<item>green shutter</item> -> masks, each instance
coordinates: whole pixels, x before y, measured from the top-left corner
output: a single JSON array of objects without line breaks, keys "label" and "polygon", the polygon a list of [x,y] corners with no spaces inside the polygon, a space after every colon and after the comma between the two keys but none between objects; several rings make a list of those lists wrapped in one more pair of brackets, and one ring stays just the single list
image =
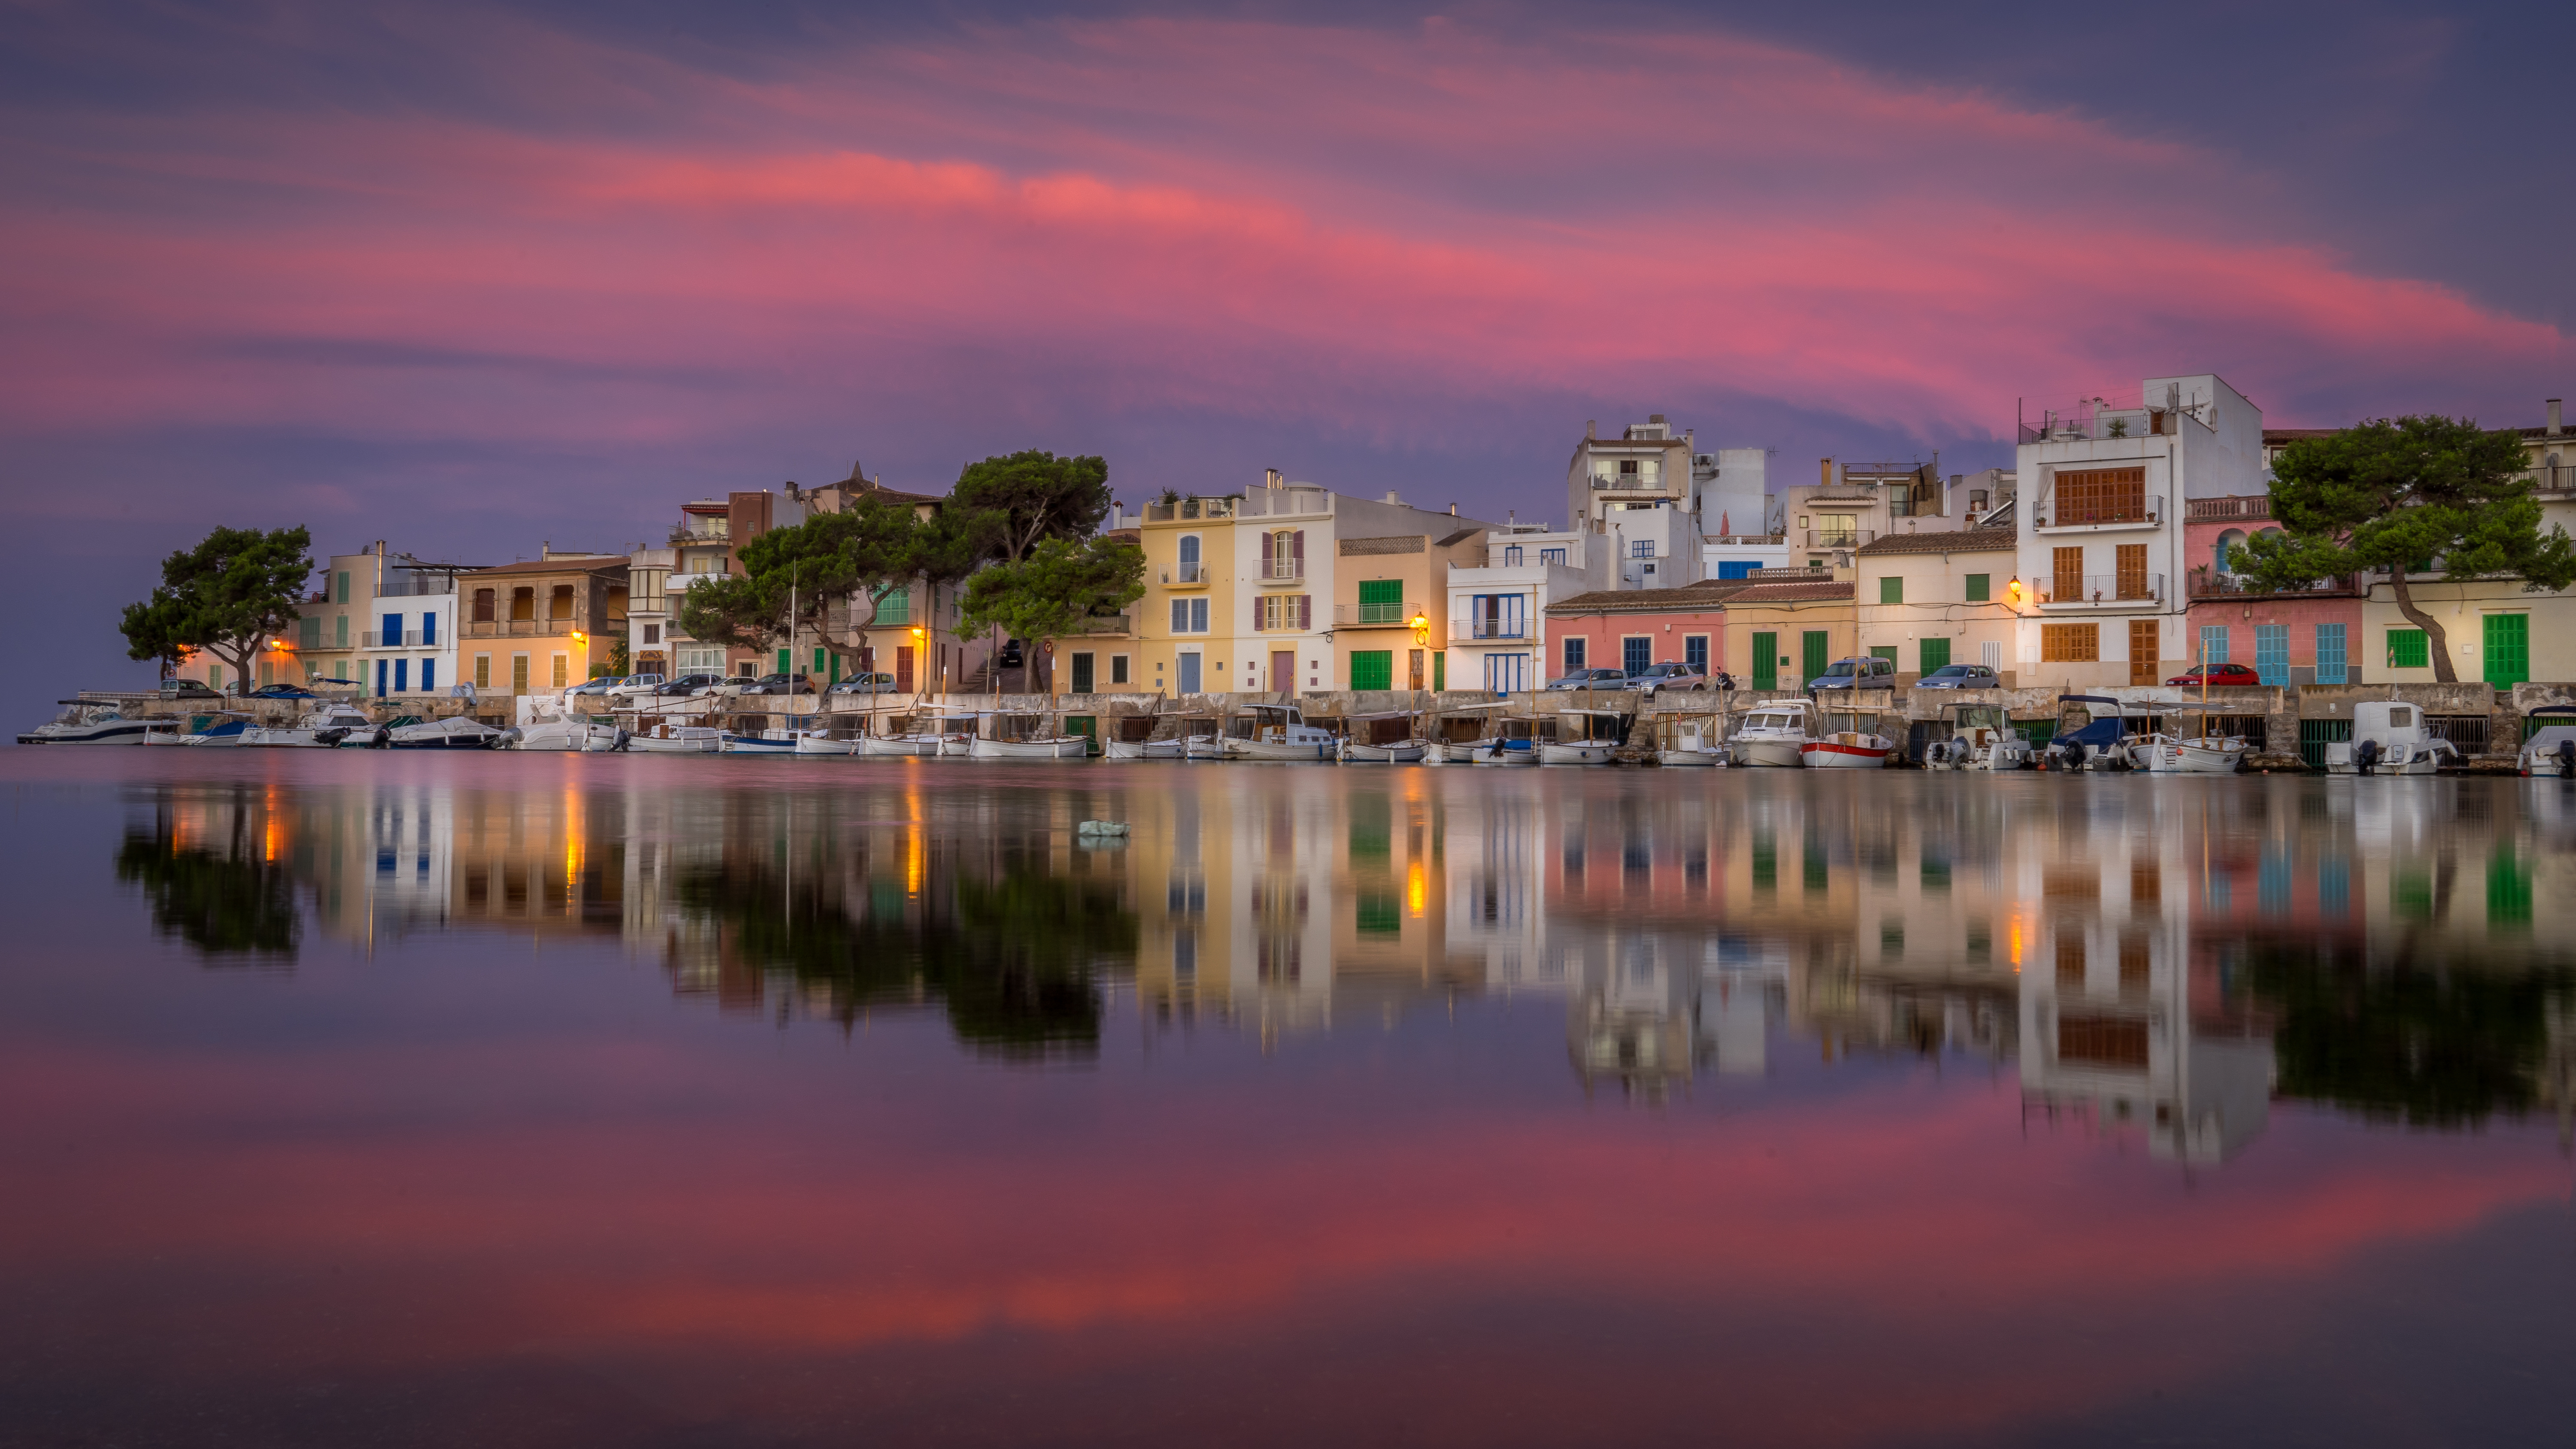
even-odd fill
[{"label": "green shutter", "polygon": [[1990,575],[1982,573],[1965,575],[1965,599],[1969,602],[1988,602],[1990,598]]},{"label": "green shutter", "polygon": [[1919,657],[1920,673],[1927,676],[1949,664],[1951,639],[1945,636],[1919,640]]},{"label": "green shutter", "polygon": [[1778,637],[1776,633],[1758,632],[1751,635],[1752,688],[1759,690],[1772,690],[1777,688],[1779,655]]},{"label": "green shutter", "polygon": [[2424,630],[2391,628],[2387,632],[2387,651],[2389,666],[2393,668],[2429,668],[2429,649]]},{"label": "green shutter", "polygon": [[1803,632],[1802,641],[1804,670],[1797,687],[1804,688],[1807,682],[1824,675],[1831,663],[1828,631],[1812,630]]},{"label": "green shutter", "polygon": [[1432,688],[1436,692],[1445,690],[1445,651],[1435,651],[1432,656],[1433,678]]},{"label": "green shutter", "polygon": [[1359,582],[1359,622],[1363,624],[1403,623],[1404,581],[1399,580],[1369,580]]},{"label": "green shutter", "polygon": [[1351,655],[1350,672],[1350,687],[1354,690],[1386,690],[1391,688],[1393,651],[1356,651]]},{"label": "green shutter", "polygon": [[1904,579],[1900,576],[1885,576],[1880,579],[1879,602],[1884,605],[1901,605],[1904,601]]},{"label": "green shutter", "polygon": [[2484,680],[2489,686],[2503,687],[2527,681],[2530,677],[2529,664],[2528,614],[2495,614],[2484,616]]},{"label": "green shutter", "polygon": [[1071,655],[1071,692],[1078,694],[1088,694],[1095,691],[1095,656],[1089,652],[1079,652]]}]

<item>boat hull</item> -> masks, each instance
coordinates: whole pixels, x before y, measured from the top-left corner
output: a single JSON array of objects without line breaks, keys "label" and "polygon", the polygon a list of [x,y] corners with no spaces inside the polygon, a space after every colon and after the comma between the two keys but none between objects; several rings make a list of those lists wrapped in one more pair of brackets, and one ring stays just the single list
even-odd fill
[{"label": "boat hull", "polygon": [[1731,745],[1731,757],[1741,766],[1765,768],[1802,768],[1801,747],[1806,741],[1793,738],[1747,738],[1739,736]]},{"label": "boat hull", "polygon": [[1530,744],[1505,742],[1499,749],[1490,743],[1478,747],[1467,762],[1476,767],[1510,767],[1535,766],[1540,763],[1538,751]]},{"label": "boat hull", "polygon": [[2240,743],[2233,750],[2191,741],[2152,740],[2133,751],[2133,767],[2148,773],[2163,775],[2194,774],[2233,774],[2238,772],[2246,750]]},{"label": "boat hull", "polygon": [[939,739],[934,736],[867,737],[860,742],[860,754],[874,758],[934,757],[941,752]]},{"label": "boat hull", "polygon": [[1828,740],[1806,741],[1801,749],[1801,761],[1804,768],[1884,768],[1892,748],[1891,744],[1857,745]]},{"label": "boat hull", "polygon": [[1105,758],[1113,760],[1180,760],[1184,758],[1185,743],[1178,739],[1136,742],[1110,741],[1104,745]]},{"label": "boat hull", "polygon": [[1723,753],[1712,749],[1673,748],[1658,750],[1656,759],[1659,765],[1666,768],[1721,767],[1726,763]]},{"label": "boat hull", "polygon": [[970,758],[982,760],[1056,760],[1085,758],[1089,741],[1080,735],[1058,739],[1031,741],[1001,741],[979,738],[972,741]]},{"label": "boat hull", "polygon": [[801,756],[849,756],[855,752],[856,742],[849,739],[838,739],[827,736],[799,735],[794,742],[794,753]]},{"label": "boat hull", "polygon": [[796,740],[727,734],[722,737],[722,754],[793,756],[796,751]]},{"label": "boat hull", "polygon": [[1605,742],[1558,743],[1541,743],[1537,752],[1541,764],[1591,766],[1606,765],[1611,762],[1616,746]]},{"label": "boat hull", "polygon": [[711,754],[720,752],[722,742],[719,735],[711,734],[705,737],[668,738],[638,735],[631,738],[628,745],[629,752],[681,754]]},{"label": "boat hull", "polygon": [[1419,742],[1397,745],[1345,745],[1343,759],[1351,763],[1419,763],[1424,759],[1427,747]]},{"label": "boat hull", "polygon": [[1315,762],[1330,762],[1336,757],[1333,743],[1286,743],[1265,741],[1228,739],[1224,744],[1225,758],[1258,761]]}]

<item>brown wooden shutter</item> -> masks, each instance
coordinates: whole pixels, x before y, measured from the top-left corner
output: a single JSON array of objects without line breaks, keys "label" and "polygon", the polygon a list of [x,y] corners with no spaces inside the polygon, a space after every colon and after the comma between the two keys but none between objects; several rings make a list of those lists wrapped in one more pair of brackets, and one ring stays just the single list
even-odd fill
[{"label": "brown wooden shutter", "polygon": [[1257,632],[1268,629],[1267,618],[1273,596],[1263,595],[1253,598],[1253,614],[1252,627]]},{"label": "brown wooden shutter", "polygon": [[2083,549],[2079,546],[2053,548],[2052,553],[2053,570],[2052,599],[2059,601],[2073,601],[2081,598],[2083,593]]},{"label": "brown wooden shutter", "polygon": [[2117,597],[2123,600],[2140,600],[2148,597],[2147,578],[2147,547],[2142,544],[2117,546]]},{"label": "brown wooden shutter", "polygon": [[1303,530],[1296,530],[1291,536],[1293,559],[1297,566],[1297,577],[1303,579],[1303,565],[1305,558],[1305,534]]}]

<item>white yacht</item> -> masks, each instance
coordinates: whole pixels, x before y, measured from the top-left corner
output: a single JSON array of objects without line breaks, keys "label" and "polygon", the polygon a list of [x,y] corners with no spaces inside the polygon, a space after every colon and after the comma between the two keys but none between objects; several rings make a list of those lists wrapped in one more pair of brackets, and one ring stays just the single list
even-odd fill
[{"label": "white yacht", "polygon": [[376,727],[373,720],[363,711],[346,702],[331,702],[317,707],[289,726],[254,726],[243,733],[241,744],[248,746],[314,748],[331,748],[353,731],[373,731]]},{"label": "white yacht", "polygon": [[486,749],[504,732],[467,716],[460,715],[432,722],[390,726],[386,732],[386,747],[396,749]]},{"label": "white yacht", "polygon": [[1781,768],[1803,768],[1802,748],[1814,735],[1814,713],[1811,703],[1800,698],[1765,701],[1749,710],[1730,742],[1730,760],[1741,766]]},{"label": "white yacht", "polygon": [[58,718],[16,737],[19,744],[141,745],[152,732],[178,736],[176,720],[129,718],[112,706],[72,701]]},{"label": "white yacht", "polygon": [[2444,766],[2464,763],[2464,756],[2450,741],[2433,736],[2418,705],[2392,701],[2367,701],[2354,704],[2351,739],[2326,744],[2324,754],[2329,774],[2364,774],[2431,775]]}]

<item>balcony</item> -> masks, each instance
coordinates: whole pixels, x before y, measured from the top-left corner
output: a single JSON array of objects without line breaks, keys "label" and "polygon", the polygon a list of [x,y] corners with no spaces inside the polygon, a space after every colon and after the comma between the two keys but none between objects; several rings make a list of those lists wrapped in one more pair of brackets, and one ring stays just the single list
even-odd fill
[{"label": "balcony", "polygon": [[2138,495],[2132,497],[2086,501],[2055,500],[2034,506],[2032,527],[2039,532],[2065,532],[2160,526],[2166,500],[2160,495]]},{"label": "balcony", "polygon": [[1180,562],[1162,571],[1161,580],[1165,585],[1192,587],[1204,586],[1210,582],[1209,566],[1202,562]]},{"label": "balcony", "polygon": [[2186,521],[2268,521],[2273,517],[2272,500],[2267,496],[2231,496],[2216,498],[2186,500]]},{"label": "balcony", "polygon": [[1623,473],[1619,474],[1594,474],[1589,477],[1590,487],[1596,490],[1665,492],[1664,481],[1660,474]]},{"label": "balcony", "polygon": [[1258,568],[1257,577],[1262,583],[1301,582],[1305,577],[1304,559],[1297,557],[1266,559]]},{"label": "balcony", "polygon": [[1701,542],[1705,545],[1734,546],[1739,547],[1779,546],[1786,542],[1786,536],[1783,532],[1755,535],[1702,535]]},{"label": "balcony", "polygon": [[1451,640],[1528,640],[1537,637],[1536,630],[1527,619],[1517,620],[1494,618],[1471,619],[1461,618],[1452,621],[1450,628]]},{"label": "balcony", "polygon": [[1334,612],[1335,627],[1374,628],[1378,627],[1407,628],[1418,614],[1427,618],[1427,613],[1419,603],[1368,602],[1352,604],[1336,604]]},{"label": "balcony", "polygon": [[2190,599],[2238,599],[2354,596],[2361,592],[2357,575],[2337,576],[2299,587],[2267,588],[2242,575],[2214,573],[2200,568],[2187,575],[2187,594]]},{"label": "balcony", "polygon": [[2042,606],[2059,608],[2096,607],[2110,608],[2162,602],[2165,596],[2165,580],[2162,574],[2089,574],[2042,576],[2033,583],[2036,602]]},{"label": "balcony", "polygon": [[1232,497],[1186,498],[1171,502],[1156,502],[1145,505],[1144,517],[1147,522],[1166,522],[1229,519],[1235,517],[1240,500]]},{"label": "balcony", "polygon": [[688,573],[672,572],[665,580],[665,592],[682,592],[700,582],[729,578],[731,574],[714,572],[702,573]]},{"label": "balcony", "polygon": [[730,542],[729,522],[721,520],[702,523],[676,525],[667,537],[669,545],[675,547],[695,545],[722,545]]},{"label": "balcony", "polygon": [[1083,635],[1130,635],[1134,634],[1133,615],[1122,613],[1111,615],[1091,615],[1084,618],[1075,629],[1075,633]]},{"label": "balcony", "polygon": [[362,633],[360,648],[367,649],[439,648],[439,642],[433,631],[417,630],[400,631],[366,631]]},{"label": "balcony", "polygon": [[1853,549],[1875,541],[1879,535],[1877,531],[1863,528],[1835,529],[1812,528],[1803,531],[1804,547],[1812,549]]},{"label": "balcony", "polygon": [[578,625],[572,619],[556,619],[538,620],[521,619],[501,621],[471,621],[462,627],[461,637],[472,638],[558,637],[573,633]]}]

